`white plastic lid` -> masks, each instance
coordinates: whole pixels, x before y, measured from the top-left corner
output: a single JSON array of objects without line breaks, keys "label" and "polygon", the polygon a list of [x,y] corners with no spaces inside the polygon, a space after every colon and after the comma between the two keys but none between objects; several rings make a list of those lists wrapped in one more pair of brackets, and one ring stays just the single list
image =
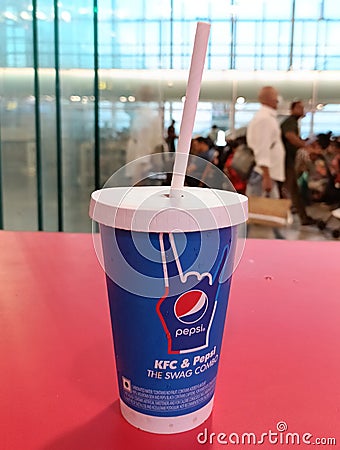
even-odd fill
[{"label": "white plastic lid", "polygon": [[191,187],[184,187],[179,198],[169,198],[170,187],[156,186],[137,186],[132,187],[117,187],[98,190],[92,193],[91,198],[89,214],[94,221],[111,227],[128,230],[144,232],[163,232],[167,233],[178,231],[187,232],[208,230],[233,226],[246,222],[248,215],[248,200],[246,196],[228,191],[214,189]]}]

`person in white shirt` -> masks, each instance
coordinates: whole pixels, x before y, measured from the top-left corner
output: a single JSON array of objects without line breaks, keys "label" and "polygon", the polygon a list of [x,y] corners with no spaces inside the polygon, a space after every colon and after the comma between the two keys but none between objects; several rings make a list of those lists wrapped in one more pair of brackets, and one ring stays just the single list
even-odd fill
[{"label": "person in white shirt", "polygon": [[251,175],[248,181],[246,195],[250,196],[265,196],[275,198],[279,198],[279,183],[285,181],[285,168],[284,164],[285,158],[285,151],[281,136],[281,130],[277,119],[278,93],[274,87],[270,86],[265,86],[260,91],[258,97],[261,106],[248,125],[246,138],[248,146],[253,149],[255,158],[255,166]]}]

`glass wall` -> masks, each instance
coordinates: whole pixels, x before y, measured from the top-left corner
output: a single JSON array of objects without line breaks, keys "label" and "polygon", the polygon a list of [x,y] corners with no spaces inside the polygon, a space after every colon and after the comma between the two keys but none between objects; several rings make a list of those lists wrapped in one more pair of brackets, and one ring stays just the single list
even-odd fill
[{"label": "glass wall", "polygon": [[[179,132],[186,82],[197,20],[212,22],[206,62],[206,78],[203,82],[194,133],[207,133],[213,123],[227,131],[245,127],[258,107],[256,96],[259,87],[265,83],[277,86],[282,96],[282,114],[287,114],[290,101],[302,98],[308,112],[301,127],[304,137],[314,133],[331,131],[340,135],[340,96],[337,81],[340,68],[340,32],[340,10],[337,0],[286,0],[280,3],[269,0],[230,0],[195,2],[187,0],[141,0],[128,2],[120,0],[75,0],[68,2],[53,0],[1,0],[0,10],[0,228],[87,231],[92,227],[86,213],[91,190],[101,186],[112,173],[135,156],[167,148],[164,139],[165,131],[173,117]],[[324,71],[331,74],[329,80],[318,77]],[[300,78],[285,76],[291,74],[301,74]],[[245,102],[237,103],[238,97],[243,97]]]},{"label": "glass wall", "polygon": [[[127,2],[123,0],[109,0],[87,1],[57,2],[53,0],[37,0],[36,17],[39,24],[39,62],[41,67],[54,67],[54,53],[50,51],[54,44],[54,34],[53,25],[57,10],[60,34],[60,58],[63,68],[93,68],[93,20],[98,20],[100,68],[151,69],[187,69],[190,59],[192,38],[197,20],[209,21],[213,24],[207,63],[208,69],[285,70],[340,70],[340,60],[338,52],[340,41],[338,30],[340,19],[340,9],[336,0],[289,0],[278,2],[270,0],[231,0],[196,2],[180,0],[142,0]],[[33,67],[34,45],[32,31],[33,4],[29,1],[17,0],[2,0],[1,5],[1,42],[0,67]]]}]

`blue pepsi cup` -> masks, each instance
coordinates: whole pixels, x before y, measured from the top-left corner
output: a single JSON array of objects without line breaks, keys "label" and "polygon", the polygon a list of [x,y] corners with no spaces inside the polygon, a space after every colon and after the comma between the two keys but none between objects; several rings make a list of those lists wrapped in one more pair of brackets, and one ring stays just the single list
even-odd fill
[{"label": "blue pepsi cup", "polygon": [[199,425],[208,418],[212,410],[220,354],[239,227],[247,218],[247,197],[232,192],[198,188],[183,188],[180,198],[169,198],[169,187],[143,186],[130,188],[111,188],[95,191],[91,197],[90,215],[99,225],[110,310],[120,398],[121,411],[126,420],[138,428],[154,433],[174,433],[189,430]]}]

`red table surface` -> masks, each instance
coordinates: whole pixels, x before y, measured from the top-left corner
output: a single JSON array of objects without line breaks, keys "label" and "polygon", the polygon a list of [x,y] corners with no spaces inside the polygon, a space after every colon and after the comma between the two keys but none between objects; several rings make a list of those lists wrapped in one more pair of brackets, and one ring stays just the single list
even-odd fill
[{"label": "red table surface", "polygon": [[[220,432],[219,442],[232,437],[227,447],[258,448],[262,445],[236,444],[236,435],[254,432],[259,440],[262,433],[277,432],[277,424],[285,421],[289,430],[280,436],[286,439],[286,433],[311,434],[311,444],[318,438],[335,438],[337,443],[322,448],[340,448],[340,361],[339,354],[340,332],[340,242],[248,240],[243,257],[233,278],[213,413],[205,423],[190,432],[173,435],[155,435],[138,430],[127,423],[120,415],[104,275],[95,255],[90,234],[80,234],[2,231],[0,235],[0,381],[0,450],[46,450],[173,449],[224,448],[216,439]],[[308,444],[275,444],[268,441],[261,448],[302,448]]]}]

